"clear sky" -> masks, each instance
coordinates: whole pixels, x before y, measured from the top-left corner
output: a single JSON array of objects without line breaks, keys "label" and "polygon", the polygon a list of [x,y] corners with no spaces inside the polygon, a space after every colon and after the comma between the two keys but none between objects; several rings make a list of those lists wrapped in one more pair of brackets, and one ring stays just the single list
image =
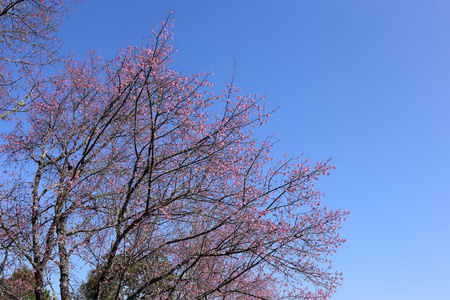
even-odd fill
[{"label": "clear sky", "polygon": [[216,75],[211,79],[220,91],[233,75],[233,61],[237,60],[236,83],[243,91],[267,96],[267,107],[280,107],[260,134],[267,135],[273,133],[279,141],[273,155],[281,159],[283,152],[293,156],[303,154],[313,160],[325,160],[331,156],[338,167],[331,176],[320,180],[319,186],[326,193],[327,206],[348,210],[352,212],[341,233],[349,239],[334,259],[336,268],[344,272],[344,283],[332,300],[442,300],[449,299],[450,269],[450,130],[450,1],[446,0],[282,0],[173,1],[125,0],[87,0],[76,8],[71,21],[65,24],[61,33],[65,42],[64,51],[76,51],[76,56],[81,59],[87,50],[94,48],[106,57],[112,57],[120,47],[139,44],[170,10],[174,10],[175,24],[173,45],[179,49],[173,67],[186,74],[214,70]]}]

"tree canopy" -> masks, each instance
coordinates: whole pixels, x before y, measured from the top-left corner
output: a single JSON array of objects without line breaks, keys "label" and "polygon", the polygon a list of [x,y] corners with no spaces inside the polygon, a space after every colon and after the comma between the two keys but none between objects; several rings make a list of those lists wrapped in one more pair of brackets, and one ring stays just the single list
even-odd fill
[{"label": "tree canopy", "polygon": [[[8,121],[15,125],[1,133],[0,155],[4,172],[0,180],[0,254],[3,272],[14,267],[17,261],[24,261],[32,267],[35,299],[46,299],[44,274],[51,271],[58,275],[61,299],[72,299],[75,292],[70,284],[76,276],[74,260],[89,265],[92,270],[81,289],[82,296],[94,299],[328,299],[341,281],[341,274],[332,270],[330,257],[344,240],[337,233],[346,212],[330,210],[320,202],[321,192],[314,188],[314,181],[334,168],[328,161],[311,164],[300,156],[276,162],[269,154],[274,142],[254,138],[253,129],[267,122],[269,114],[264,108],[262,96],[244,94],[232,82],[218,95],[211,91],[210,74],[183,75],[172,69],[171,16],[153,31],[153,37],[140,47],[126,47],[113,59],[103,59],[92,50],[83,62],[67,58],[55,74],[44,77],[36,76],[21,83],[27,98],[26,109],[18,113],[17,99],[3,98]],[[35,4],[51,6],[54,1],[15,1],[25,6]]]}]

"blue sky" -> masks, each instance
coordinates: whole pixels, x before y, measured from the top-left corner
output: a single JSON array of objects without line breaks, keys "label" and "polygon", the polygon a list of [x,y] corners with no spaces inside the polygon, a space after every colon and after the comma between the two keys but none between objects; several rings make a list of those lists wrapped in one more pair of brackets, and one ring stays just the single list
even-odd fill
[{"label": "blue sky", "polygon": [[280,159],[284,153],[294,156],[302,154],[314,160],[325,160],[331,156],[338,169],[317,184],[326,194],[327,206],[353,211],[341,233],[349,239],[334,259],[336,268],[344,272],[345,281],[332,300],[357,300],[448,299],[450,231],[449,203],[450,185],[450,2],[434,0],[323,0],[270,1],[266,0],[210,1],[87,0],[77,7],[71,21],[64,24],[61,34],[66,43],[63,49],[82,58],[87,50],[95,49],[107,57],[112,57],[120,47],[139,44],[171,9],[175,12],[174,45],[179,50],[173,67],[186,74],[214,70],[216,75],[212,79],[219,91],[232,78],[233,62],[237,60],[236,83],[245,92],[267,96],[266,104],[270,108],[280,107],[260,135],[274,134],[280,140],[272,154]]}]

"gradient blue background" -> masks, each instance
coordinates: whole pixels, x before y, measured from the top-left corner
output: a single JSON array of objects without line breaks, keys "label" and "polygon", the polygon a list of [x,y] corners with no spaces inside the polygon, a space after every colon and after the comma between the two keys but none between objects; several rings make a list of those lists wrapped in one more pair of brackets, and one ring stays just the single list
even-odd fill
[{"label": "gradient blue background", "polygon": [[280,141],[275,148],[274,156],[281,159],[284,152],[294,156],[302,153],[313,160],[324,160],[332,156],[338,168],[330,177],[322,178],[318,185],[326,194],[326,205],[352,211],[341,233],[349,239],[334,258],[336,269],[344,271],[345,281],[332,300],[440,300],[450,299],[450,228],[449,205],[450,183],[450,116],[450,1],[426,0],[338,0],[255,1],[243,0],[213,1],[87,0],[77,7],[71,22],[65,22],[61,34],[66,43],[62,50],[75,53],[76,58],[83,58],[87,50],[95,49],[106,57],[113,57],[120,47],[139,44],[170,10],[174,11],[175,24],[173,45],[179,50],[173,68],[186,74],[214,70],[216,75],[211,79],[219,91],[230,81],[233,73],[233,61],[237,60],[236,83],[244,92],[266,95],[268,108],[280,107],[259,135],[274,134]]}]

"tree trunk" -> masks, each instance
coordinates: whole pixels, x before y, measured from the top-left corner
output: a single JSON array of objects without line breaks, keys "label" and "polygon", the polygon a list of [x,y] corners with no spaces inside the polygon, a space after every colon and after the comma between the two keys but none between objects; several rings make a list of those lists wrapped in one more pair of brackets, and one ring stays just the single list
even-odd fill
[{"label": "tree trunk", "polygon": [[60,270],[60,291],[62,300],[72,300],[71,295],[69,289],[69,262],[68,255],[66,247],[66,220],[67,219],[63,218],[58,222],[57,226],[58,246],[60,262],[59,268]]},{"label": "tree trunk", "polygon": [[39,238],[39,199],[38,190],[40,182],[43,167],[43,163],[40,163],[37,170],[34,181],[34,186],[32,192],[33,202],[31,223],[32,225],[32,234],[33,264],[34,262],[33,270],[34,268],[35,298],[37,300],[44,300],[45,294],[44,284],[43,267],[43,263],[41,260],[41,256]]},{"label": "tree trunk", "polygon": [[36,286],[34,291],[35,293],[35,299],[38,300],[45,300],[45,294],[44,281],[42,268],[35,268],[34,278]]}]

